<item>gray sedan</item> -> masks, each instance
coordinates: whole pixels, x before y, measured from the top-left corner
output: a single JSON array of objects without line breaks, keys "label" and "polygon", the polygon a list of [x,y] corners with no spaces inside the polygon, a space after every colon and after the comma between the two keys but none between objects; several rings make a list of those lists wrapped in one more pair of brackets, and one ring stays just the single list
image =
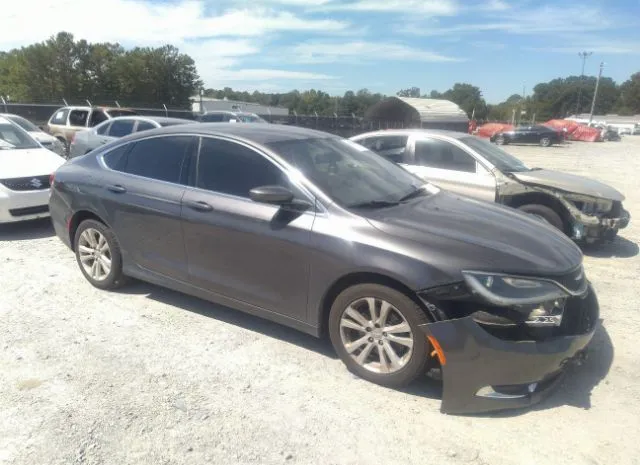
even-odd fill
[{"label": "gray sedan", "polygon": [[530,405],[550,392],[571,360],[579,361],[598,324],[598,302],[582,267],[582,255],[579,248],[557,230],[516,210],[447,193],[357,144],[325,133],[280,125],[205,123],[149,131],[109,144],[59,168],[52,177],[50,211],[56,233],[75,253],[80,272],[98,289],[114,289],[133,277],[256,315],[317,336],[328,335],[340,359],[360,377],[387,386],[403,386],[427,372],[440,372],[443,383],[443,412],[466,413]]},{"label": "gray sedan", "polygon": [[77,157],[85,154],[98,147],[116,139],[126,136],[135,132],[182,124],[193,123],[193,121],[184,119],[163,117],[143,116],[127,116],[110,119],[88,130],[79,132],[75,134],[70,146],[69,158]]}]

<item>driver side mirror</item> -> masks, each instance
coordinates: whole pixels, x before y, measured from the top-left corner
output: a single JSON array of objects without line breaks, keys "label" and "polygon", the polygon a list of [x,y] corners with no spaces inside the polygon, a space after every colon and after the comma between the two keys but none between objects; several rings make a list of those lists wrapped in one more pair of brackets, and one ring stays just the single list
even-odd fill
[{"label": "driver side mirror", "polygon": [[262,186],[251,189],[249,193],[251,200],[259,202],[277,205],[283,205],[293,203],[294,195],[290,190],[281,186],[274,185],[270,186]]}]

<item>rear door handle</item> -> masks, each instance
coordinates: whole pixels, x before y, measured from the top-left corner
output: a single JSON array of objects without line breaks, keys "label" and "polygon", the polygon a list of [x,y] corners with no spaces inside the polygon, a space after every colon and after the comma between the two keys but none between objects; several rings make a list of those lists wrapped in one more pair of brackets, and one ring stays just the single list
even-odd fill
[{"label": "rear door handle", "polygon": [[187,201],[186,204],[188,207],[194,210],[205,212],[212,211],[213,207],[207,203],[202,201]]},{"label": "rear door handle", "polygon": [[110,185],[106,188],[110,191],[114,193],[124,193],[128,190],[126,188],[120,185]]}]

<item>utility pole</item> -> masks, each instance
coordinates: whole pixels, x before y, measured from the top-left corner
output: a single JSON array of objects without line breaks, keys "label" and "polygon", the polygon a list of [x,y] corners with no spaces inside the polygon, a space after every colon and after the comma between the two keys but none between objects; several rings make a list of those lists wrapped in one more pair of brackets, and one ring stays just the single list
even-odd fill
[{"label": "utility pole", "polygon": [[592,120],[596,101],[598,92],[599,84],[602,75],[604,64],[604,62],[601,62],[600,64],[598,77],[596,83],[594,94],[591,106],[590,114],[589,119],[589,127],[591,124]]},{"label": "utility pole", "polygon": [[592,52],[583,51],[578,54],[582,61],[582,67],[581,72],[580,83],[577,100],[576,111],[576,116],[580,115],[581,92],[582,88],[582,82],[584,77],[584,73],[585,69],[586,59],[594,53]]}]

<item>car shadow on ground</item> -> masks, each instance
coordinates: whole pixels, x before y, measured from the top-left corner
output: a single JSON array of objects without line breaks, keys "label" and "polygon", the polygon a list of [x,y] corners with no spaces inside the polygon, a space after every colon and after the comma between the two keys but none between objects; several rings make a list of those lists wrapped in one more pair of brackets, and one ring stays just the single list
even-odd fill
[{"label": "car shadow on ground", "polygon": [[39,239],[51,237],[55,234],[51,221],[49,218],[40,219],[14,223],[0,224],[0,241],[15,241]]},{"label": "car shadow on ground", "polygon": [[328,338],[318,338],[280,324],[237,310],[157,286],[139,281],[134,282],[116,292],[128,294],[146,294],[147,298],[210,318],[230,324],[280,340],[287,343],[293,344],[332,358],[337,358]]},{"label": "car shadow on ground", "polygon": [[587,350],[587,359],[579,366],[572,366],[568,368],[562,381],[559,386],[537,405],[529,408],[502,411],[480,415],[500,418],[518,416],[533,411],[552,409],[562,406],[569,406],[587,410],[591,408],[591,391],[602,382],[609,372],[614,356],[614,347],[601,319],[599,323],[593,338]]},{"label": "car shadow on ground", "polygon": [[599,258],[611,258],[615,257],[620,258],[631,258],[636,256],[640,251],[639,246],[635,243],[618,235],[614,241],[596,246],[583,246],[583,252],[585,256]]}]

